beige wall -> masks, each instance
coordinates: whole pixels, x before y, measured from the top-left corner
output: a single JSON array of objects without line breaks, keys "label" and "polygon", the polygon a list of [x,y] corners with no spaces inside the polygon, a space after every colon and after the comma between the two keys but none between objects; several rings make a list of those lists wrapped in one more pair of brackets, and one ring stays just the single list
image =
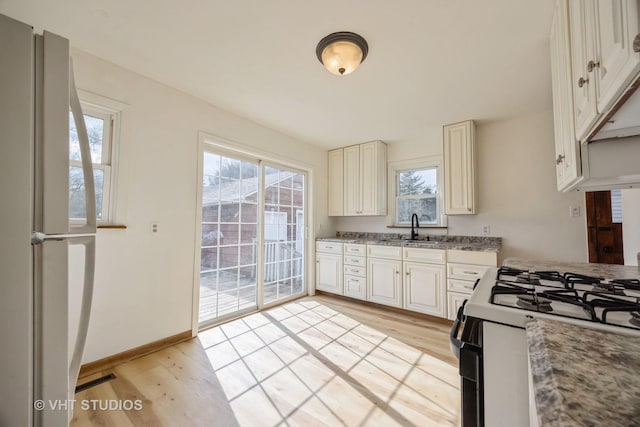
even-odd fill
[{"label": "beige wall", "polygon": [[[129,105],[123,113],[118,161],[119,169],[118,177],[116,222],[127,226],[126,230],[102,230],[98,231],[96,281],[92,314],[84,363],[191,329],[195,253],[197,165],[199,131],[223,137],[248,150],[255,150],[281,160],[303,165],[311,169],[312,218],[318,224],[331,224],[326,215],[326,151],[291,138],[219,109],[198,99],[80,51],[73,51],[73,57],[79,89],[114,99]],[[71,265],[71,277],[78,277],[79,262],[75,253]],[[150,230],[151,221],[159,222],[159,233],[153,235]],[[309,277],[313,277],[313,263],[309,263]],[[309,238],[313,240],[315,229],[311,226]],[[77,320],[77,313],[71,312],[71,321]]]},{"label": "beige wall", "polygon": [[[583,193],[559,193],[556,189],[554,162],[553,127],[551,111],[511,119],[477,124],[478,215],[450,216],[448,220],[448,235],[481,235],[482,225],[489,225],[493,236],[503,237],[502,257],[522,257],[540,259],[587,262],[588,258]],[[389,162],[442,153],[442,138],[440,129],[427,130],[424,141],[402,142],[391,144],[388,152]],[[398,232],[398,229],[387,228],[385,217],[353,218],[337,218],[336,225],[337,230],[354,231]],[[569,216],[570,206],[580,206],[581,217],[573,218]]]},{"label": "beige wall", "polygon": [[638,260],[637,256],[640,251],[640,189],[623,189],[622,194],[623,224],[623,237],[624,259],[625,265],[638,265]]}]

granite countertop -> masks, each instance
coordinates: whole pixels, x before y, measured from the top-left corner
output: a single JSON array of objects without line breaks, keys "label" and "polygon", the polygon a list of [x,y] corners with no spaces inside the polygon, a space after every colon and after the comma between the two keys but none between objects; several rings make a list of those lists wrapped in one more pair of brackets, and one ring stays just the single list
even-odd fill
[{"label": "granite countertop", "polygon": [[582,327],[564,322],[536,319],[527,323],[526,328],[538,420],[541,427],[590,426],[612,427],[617,426],[640,426],[640,337]]},{"label": "granite countertop", "polygon": [[509,267],[532,271],[557,271],[561,273],[569,272],[608,279],[640,279],[640,267],[609,264],[588,263],[544,261],[517,258],[508,258],[503,261],[503,265]]},{"label": "granite countertop", "polygon": [[338,232],[336,237],[325,237],[317,238],[316,241],[326,241],[344,243],[371,244],[393,246],[411,247],[446,250],[460,250],[486,252],[499,252],[501,247],[502,239],[498,237],[468,236],[450,236],[420,235],[417,240],[408,240],[409,236],[407,235],[391,233],[369,233],[347,232]]}]

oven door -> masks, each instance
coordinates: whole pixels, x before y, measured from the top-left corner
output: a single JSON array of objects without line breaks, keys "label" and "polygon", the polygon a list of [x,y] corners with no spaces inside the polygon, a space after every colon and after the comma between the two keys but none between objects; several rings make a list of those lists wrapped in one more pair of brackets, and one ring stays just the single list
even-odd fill
[{"label": "oven door", "polygon": [[[479,427],[484,426],[484,402],[483,379],[482,321],[476,318],[464,316],[463,312],[466,301],[459,309],[450,333],[450,342],[453,353],[459,360],[459,371],[461,378],[461,404],[462,408],[461,421],[461,427]],[[461,327],[462,331],[458,338]]]}]

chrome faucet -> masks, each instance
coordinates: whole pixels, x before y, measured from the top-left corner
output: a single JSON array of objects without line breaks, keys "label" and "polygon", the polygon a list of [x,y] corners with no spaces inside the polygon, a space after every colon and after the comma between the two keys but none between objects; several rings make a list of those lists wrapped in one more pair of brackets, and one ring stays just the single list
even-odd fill
[{"label": "chrome faucet", "polygon": [[[412,216],[411,221],[412,225],[411,226],[411,240],[417,240],[418,236],[418,230],[419,226],[418,217],[416,213],[415,212]],[[414,226],[414,218],[415,220],[415,229]]]}]

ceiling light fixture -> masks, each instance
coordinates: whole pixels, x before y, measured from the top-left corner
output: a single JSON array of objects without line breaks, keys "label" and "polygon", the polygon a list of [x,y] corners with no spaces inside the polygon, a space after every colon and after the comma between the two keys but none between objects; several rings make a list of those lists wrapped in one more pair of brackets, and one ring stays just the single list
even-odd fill
[{"label": "ceiling light fixture", "polygon": [[364,61],[367,56],[368,50],[368,45],[365,39],[359,35],[351,32],[336,32],[325,37],[317,44],[316,53],[318,59],[330,73],[337,75],[346,75],[351,73]]}]

